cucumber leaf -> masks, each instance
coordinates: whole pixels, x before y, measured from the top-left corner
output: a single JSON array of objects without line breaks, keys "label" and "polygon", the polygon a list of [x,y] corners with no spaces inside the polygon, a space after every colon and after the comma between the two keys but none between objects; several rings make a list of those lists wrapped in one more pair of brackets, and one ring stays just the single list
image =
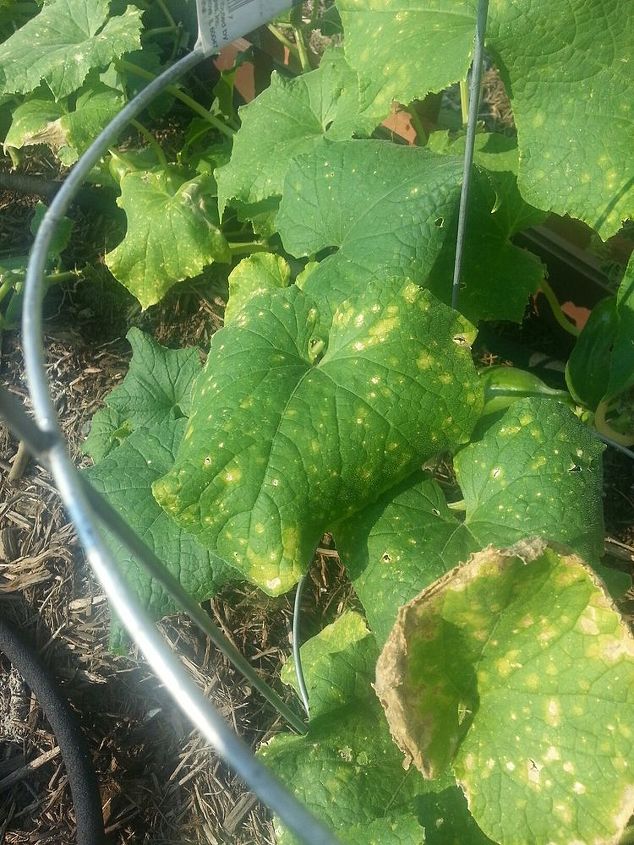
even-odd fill
[{"label": "cucumber leaf", "polygon": [[334,527],[336,544],[379,643],[384,642],[394,622],[398,608],[471,554],[489,545],[508,546],[528,536],[538,536],[564,543],[597,566],[603,551],[602,486],[601,454],[604,448],[570,410],[554,400],[532,398],[519,400],[488,430],[481,441],[468,446],[455,456],[454,463],[457,479],[463,493],[466,512],[462,522],[448,506],[438,482],[417,474],[358,514]]},{"label": "cucumber leaf", "polygon": [[469,801],[470,811],[484,832],[495,841],[518,845],[530,842],[570,843],[571,835],[583,842],[617,842],[634,810],[634,791],[629,767],[634,749],[634,637],[588,566],[578,557],[548,548],[541,540],[501,552],[491,547],[455,569],[403,607],[378,663],[376,689],[384,705],[394,738],[426,777],[437,777],[451,766]]},{"label": "cucumber leaf", "polygon": [[[433,782],[425,782],[415,770],[404,771],[400,754],[390,738],[386,722],[371,685],[378,650],[361,617],[353,612],[348,612],[301,647],[302,663],[311,700],[311,716],[306,736],[279,734],[259,749],[258,755],[315,814],[332,827],[343,844],[418,845],[423,841],[432,845],[483,845],[489,841],[477,827],[468,812],[465,799],[452,776]],[[279,845],[295,845],[299,840],[279,824]],[[294,677],[291,660],[283,676],[287,679]]]},{"label": "cucumber leaf", "polygon": [[[399,146],[373,139],[322,144],[310,154],[298,157],[289,167],[277,222],[285,249],[295,256],[308,256],[326,248],[337,248],[312,273],[305,287],[329,313],[354,290],[366,288],[367,280],[400,273],[429,288],[443,301],[450,304],[459,196],[463,165],[461,157],[435,154],[426,149]],[[491,213],[497,198],[485,174],[476,174],[472,191],[471,214],[465,255],[460,310],[474,323],[483,318],[521,320],[529,296],[543,276],[541,264],[530,254],[511,245],[507,226]]]},{"label": "cucumber leaf", "polygon": [[[170,519],[152,497],[151,483],[170,469],[186,426],[186,419],[171,416],[157,424],[137,429],[95,466],[85,471],[89,480],[127,522],[137,534],[161,559],[167,568],[195,600],[201,602],[215,594],[226,582],[239,579],[239,573],[199,544],[194,537]],[[109,544],[130,587],[153,618],[158,619],[177,610],[169,596],[160,585],[152,579],[130,553],[125,545],[112,535],[108,534]],[[120,641],[121,630],[114,619],[110,634],[114,646]]]},{"label": "cucumber leaf", "polygon": [[172,417],[188,417],[191,411],[191,395],[193,383],[202,368],[199,352],[195,349],[172,350],[160,345],[150,336],[133,327],[128,332],[127,339],[132,348],[132,356],[127,374],[121,383],[106,396],[104,408],[99,410],[94,416],[90,433],[83,446],[83,451],[98,463],[136,429],[158,426]]},{"label": "cucumber leaf", "polygon": [[486,433],[480,442],[472,443],[456,455],[454,462],[457,479],[463,493],[469,530],[483,546],[492,543],[499,547],[511,545],[528,536],[538,536],[564,544],[591,562],[599,561],[603,553],[602,463],[601,456],[605,448],[568,408],[556,401],[538,398],[528,398],[516,402],[495,426]]},{"label": "cucumber leaf", "polygon": [[454,450],[467,439],[482,407],[482,394],[468,348],[475,332],[463,318],[412,283],[392,278],[373,284],[338,308],[328,337],[318,333],[319,314],[313,299],[295,287],[252,296],[231,324],[214,334],[206,367],[196,384],[189,426],[173,470],[153,486],[156,498],[179,522],[273,596],[291,588],[306,569],[322,533],[337,520],[363,508],[368,502],[409,474],[424,460],[442,450]]},{"label": "cucumber leaf", "polygon": [[235,137],[231,161],[217,172],[221,216],[228,201],[233,198],[247,204],[257,203],[281,193],[285,174],[293,157],[308,152],[325,137],[335,140],[351,138],[354,134],[368,135],[385,115],[367,112],[360,101],[357,76],[348,66],[340,49],[331,48],[324,54],[319,68],[290,80],[276,73],[272,74],[270,86],[250,103],[239,109],[242,125]]},{"label": "cucumber leaf", "polygon": [[[616,233],[634,211],[634,193],[631,176],[634,166],[634,148],[631,142],[631,126],[634,114],[634,77],[631,69],[634,58],[634,23],[629,0],[535,0],[529,3],[499,2],[490,4],[486,44],[500,69],[512,104],[520,151],[519,188],[526,201],[541,209],[576,216],[595,228],[604,239]],[[435,0],[412,5],[406,0],[340,0],[338,5],[344,27],[346,60],[359,74],[362,96],[376,108],[386,107],[393,100],[406,103],[466,78],[475,32],[476,3],[466,0]]]},{"label": "cucumber leaf", "polygon": [[129,172],[120,179],[121,195],[116,202],[126,212],[128,227],[124,240],[113,250],[106,254],[106,263],[113,274],[139,301],[143,310],[158,302],[173,285],[180,281],[200,274],[205,267],[215,261],[230,262],[230,249],[220,229],[215,204],[215,185],[212,177],[204,174],[188,180],[176,172],[159,169],[154,171]]},{"label": "cucumber leaf", "polygon": [[44,81],[58,100],[78,90],[92,68],[104,68],[116,58],[140,47],[141,10],[130,4],[120,16],[110,17],[108,0],[53,0],[45,4],[40,12],[0,45],[0,93],[28,93],[34,90]]},{"label": "cucumber leaf", "polygon": [[77,97],[74,107],[69,110],[51,99],[30,99],[18,106],[13,112],[11,125],[4,141],[5,147],[21,148],[38,144],[47,144],[66,167],[72,165],[104,127],[120,110],[124,103],[123,94],[99,82],[94,82]]},{"label": "cucumber leaf", "polygon": [[283,257],[270,253],[256,253],[239,262],[229,275],[228,279],[229,291],[229,297],[225,311],[224,319],[226,324],[232,321],[247,301],[254,295],[278,288],[284,288],[289,285],[291,273],[288,263]]},{"label": "cucumber leaf", "polygon": [[[519,152],[517,146],[517,139],[502,134],[481,132],[475,135],[474,150],[474,161],[487,175],[496,195],[496,201],[491,213],[495,215],[499,226],[510,237],[527,228],[543,223],[548,215],[544,212],[527,203],[521,195],[517,183],[517,175],[519,167]],[[465,134],[452,139],[448,131],[437,131],[430,134],[427,146],[434,152],[464,156],[465,146]]]}]

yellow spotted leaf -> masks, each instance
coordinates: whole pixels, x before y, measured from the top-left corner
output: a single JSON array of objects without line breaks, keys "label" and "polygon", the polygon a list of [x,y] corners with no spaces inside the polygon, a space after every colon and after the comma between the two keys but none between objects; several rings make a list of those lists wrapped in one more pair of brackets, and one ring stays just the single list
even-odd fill
[{"label": "yellow spotted leaf", "polygon": [[377,692],[382,701],[396,742],[426,777],[436,777],[451,766],[468,799],[470,811],[485,834],[502,845],[567,845],[571,842],[617,843],[634,809],[634,787],[631,769],[634,745],[634,637],[591,569],[578,557],[530,539],[507,550],[486,549],[448,573],[400,609],[395,625],[377,665]]},{"label": "yellow spotted leaf", "polygon": [[335,312],[329,335],[319,333],[319,315],[315,300],[295,286],[254,295],[228,325],[214,335],[206,365],[194,388],[191,417],[173,469],[153,486],[159,503],[185,528],[269,593],[278,594],[291,588],[306,569],[321,535],[336,521],[359,510],[408,475],[425,460],[441,451],[452,451],[467,440],[482,406],[482,392],[471,358],[472,325],[421,288],[405,280],[394,278],[367,285],[366,290],[343,302]]}]

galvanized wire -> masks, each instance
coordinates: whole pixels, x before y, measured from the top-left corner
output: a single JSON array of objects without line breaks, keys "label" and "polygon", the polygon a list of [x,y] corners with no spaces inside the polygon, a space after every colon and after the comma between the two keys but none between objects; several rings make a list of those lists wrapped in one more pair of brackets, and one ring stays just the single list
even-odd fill
[{"label": "galvanized wire", "polygon": [[303,590],[308,576],[308,572],[299,580],[296,590],[293,614],[292,647],[295,673],[300,695],[307,717],[310,716],[309,698],[304,676],[302,662],[300,647],[301,643],[300,629],[301,613],[301,602]]},{"label": "galvanized wire", "polygon": [[[205,57],[203,51],[195,50],[180,60],[154,80],[126,105],[83,154],[52,202],[38,230],[30,256],[25,285],[22,326],[26,373],[37,425],[47,440],[46,459],[68,513],[75,526],[87,559],[123,625],[138,645],[147,661],[193,724],[214,747],[221,758],[238,773],[250,789],[280,817],[287,826],[309,845],[336,845],[337,840],[255,757],[244,743],[229,727],[197,686],[155,628],[145,610],[130,591],[101,535],[94,513],[89,495],[67,452],[49,388],[42,334],[42,304],[45,291],[43,281],[49,246],[56,229],[85,178],[119,134],[162,90],[194,67]],[[138,558],[146,566],[148,557],[144,551]]]},{"label": "galvanized wire", "polygon": [[469,106],[463,169],[463,179],[461,191],[458,222],[452,292],[452,308],[457,309],[460,291],[462,266],[466,233],[469,194],[473,170],[473,155],[478,114],[483,63],[484,46],[489,0],[479,0],[477,10],[473,60],[471,68],[469,92]]}]

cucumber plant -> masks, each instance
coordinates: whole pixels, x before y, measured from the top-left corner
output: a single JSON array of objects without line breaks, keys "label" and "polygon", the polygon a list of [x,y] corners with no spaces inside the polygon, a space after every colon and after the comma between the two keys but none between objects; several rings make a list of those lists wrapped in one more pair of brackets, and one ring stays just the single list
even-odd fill
[{"label": "cucumber plant", "polygon": [[[517,137],[478,134],[459,309],[449,307],[465,139],[439,131],[409,147],[376,136],[395,102],[407,105],[464,78],[471,58],[476,0],[432,0],[413,6],[400,0],[339,0],[344,45],[330,46],[313,69],[297,14],[272,26],[293,31],[302,74],[273,75],[270,86],[235,115],[224,94],[203,105],[179,88],[167,93],[195,111],[180,150],[164,150],[143,126],[146,150],[114,150],[94,181],[114,173],[129,224],[123,242],[105,256],[110,269],[147,309],[173,285],[216,261],[231,264],[225,326],[214,335],[203,366],[196,350],[168,350],[133,328],[130,371],[95,417],[85,450],[95,460],[88,476],[198,600],[205,600],[230,580],[248,580],[272,596],[289,591],[307,571],[323,532],[330,531],[366,616],[349,611],[301,649],[311,707],[306,736],[278,735],[259,751],[265,762],[348,843],[619,843],[633,812],[634,639],[611,596],[623,594],[629,580],[603,564],[602,444],[592,426],[626,445],[634,442],[631,403],[634,366],[634,261],[630,262],[613,297],[599,305],[578,337],[560,390],[506,366],[478,372],[471,349],[483,321],[522,321],[530,295],[546,289],[561,324],[566,326],[539,258],[514,244],[513,237],[554,211],[584,220],[605,240],[633,213],[631,136],[634,22],[625,0],[492,1],[487,42],[512,102]],[[82,151],[79,113],[109,85],[114,103],[130,94],[128,72],[142,77],[153,28],[143,30],[141,7],[54,0],[1,44],[2,89],[14,110],[5,145],[13,150],[44,142],[67,164]],[[114,546],[131,584],[158,619],[173,609],[169,599],[119,544]],[[449,497],[430,470],[441,456],[452,458],[458,493]],[[61,40],[51,24],[90,6],[86,27]],[[24,44],[37,36],[46,47],[36,63],[23,61]],[[181,31],[162,2],[172,43]],[[280,826],[279,842],[296,841]],[[282,678],[294,686],[290,662]]]}]

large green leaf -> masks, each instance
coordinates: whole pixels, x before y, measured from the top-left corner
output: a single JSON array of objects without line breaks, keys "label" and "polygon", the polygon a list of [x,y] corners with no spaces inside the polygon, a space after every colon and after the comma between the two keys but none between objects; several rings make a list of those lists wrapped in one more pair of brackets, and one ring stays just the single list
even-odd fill
[{"label": "large green leaf", "polygon": [[57,100],[79,89],[91,68],[104,68],[115,58],[140,47],[141,10],[131,5],[120,16],[109,17],[109,0],[54,0],[44,5],[41,12],[18,30],[0,46],[0,92],[27,93],[36,89],[42,80],[48,85]]},{"label": "large green leaf", "polygon": [[47,144],[65,165],[72,165],[103,128],[120,110],[124,102],[123,95],[118,91],[99,82],[93,82],[77,99],[73,110],[68,110],[52,99],[29,99],[13,111],[11,125],[4,142],[6,147],[20,148],[40,144]]},{"label": "large green leaf", "polygon": [[[451,777],[426,783],[415,770],[404,771],[401,754],[391,740],[383,714],[371,686],[377,654],[376,644],[358,614],[347,612],[301,648],[302,662],[310,696],[311,716],[306,736],[278,735],[260,749],[259,756],[314,813],[332,827],[342,842],[351,845],[419,845],[423,840],[430,845],[481,845],[488,842],[469,815],[464,797]],[[279,845],[290,845],[299,841],[280,825]],[[287,677],[292,677],[292,666],[289,661]]]},{"label": "large green leaf", "polygon": [[[486,172],[496,195],[495,205],[492,211],[495,215],[500,229],[510,237],[525,229],[542,223],[549,215],[527,203],[520,194],[517,183],[517,175],[519,167],[519,154],[516,138],[496,133],[481,132],[475,135],[474,150],[474,162]],[[437,131],[430,134],[427,145],[431,150],[440,153],[464,156],[466,136],[462,134],[456,138],[451,138],[449,131]]]},{"label": "large green leaf", "polygon": [[565,543],[597,565],[603,551],[602,486],[601,454],[604,448],[568,408],[553,400],[532,398],[517,401],[480,441],[461,450],[454,459],[455,472],[464,496],[465,518],[463,522],[446,505],[444,494],[435,480],[415,475],[393,491],[334,529],[336,543],[377,639],[383,643],[394,622],[397,609],[470,554],[491,544],[501,547],[512,544],[530,535]]},{"label": "large green leaf", "polygon": [[[615,233],[634,210],[632,122],[634,117],[634,23],[629,0],[507,0],[490,3],[487,46],[499,64],[512,103],[520,150],[519,187],[526,200],[539,208],[575,215],[595,227],[604,238]],[[473,43],[477,4],[471,0],[424,0],[413,5],[407,0],[340,0],[339,7],[344,27],[346,56],[351,66],[359,73],[362,95],[379,109],[394,99],[406,103],[465,78]]]},{"label": "large green leaf", "polygon": [[120,180],[121,195],[117,202],[126,213],[128,226],[125,238],[114,250],[106,254],[106,262],[112,273],[139,301],[144,309],[158,302],[175,283],[198,275],[208,265],[215,261],[226,262],[230,260],[229,247],[220,229],[215,204],[215,188],[211,175],[201,175],[189,180],[176,173],[161,169],[151,172],[129,172]]},{"label": "large green leaf", "polygon": [[[306,282],[306,289],[332,312],[339,302],[353,291],[364,289],[369,279],[400,273],[429,288],[443,301],[450,303],[459,195],[463,164],[461,156],[437,155],[428,150],[371,140],[323,143],[310,154],[297,158],[289,167],[277,222],[285,249],[293,255],[311,255],[322,249],[336,247],[338,251],[324,260]],[[521,320],[529,296],[542,277],[541,265],[532,255],[509,244],[509,228],[491,212],[497,200],[486,175],[476,174],[473,188],[460,309],[472,322],[484,318]]]},{"label": "large green leaf", "polygon": [[354,134],[369,134],[383,117],[364,110],[360,102],[357,76],[348,66],[340,49],[330,49],[325,53],[319,68],[290,80],[274,72],[269,87],[250,103],[239,110],[242,125],[235,137],[230,163],[217,171],[221,215],[229,199],[234,198],[243,203],[256,203],[281,193],[285,174],[293,157],[309,151],[325,137],[335,140],[350,138]]},{"label": "large green leaf", "polygon": [[634,791],[630,769],[634,746],[634,638],[591,571],[580,558],[547,548],[541,540],[502,553],[489,548],[445,576],[402,609],[377,667],[377,691],[385,706],[393,736],[426,777],[435,777],[452,765],[476,821],[494,841],[512,845],[566,844],[572,842],[616,843],[634,810]]},{"label": "large green leaf", "polygon": [[[237,571],[202,547],[194,537],[177,524],[161,509],[152,496],[151,483],[172,467],[175,453],[184,433],[187,420],[171,417],[157,424],[136,430],[96,466],[86,470],[89,480],[106,498],[144,542],[161,558],[167,568],[196,601],[202,601],[210,597],[224,584],[239,577]],[[133,557],[124,544],[113,536],[109,535],[111,547],[129,585],[151,615],[157,619],[177,610],[170,597]],[[113,625],[113,633],[116,639],[117,626]]]},{"label": "large green leaf", "polygon": [[191,409],[191,394],[193,382],[203,368],[197,349],[172,350],[158,344],[152,337],[132,327],[126,336],[132,348],[132,356],[127,374],[121,383],[105,397],[105,406],[93,418],[90,433],[83,446],[84,452],[90,455],[95,462],[99,462],[131,433],[140,428],[148,428],[166,422],[169,418],[189,416]]},{"label": "large green leaf", "polygon": [[475,31],[475,3],[471,0],[423,0],[414,4],[407,0],[339,0],[338,5],[344,29],[345,54],[349,64],[357,71],[363,97],[377,108],[389,108],[393,100],[406,104],[416,98],[423,99],[428,92],[442,90],[458,80],[466,78]]},{"label": "large green leaf", "polygon": [[467,321],[412,283],[393,278],[370,284],[364,292],[340,305],[327,338],[316,333],[320,315],[313,299],[295,287],[253,296],[230,324],[214,336],[205,370],[196,385],[190,424],[173,470],[153,487],[160,503],[193,533],[272,595],[288,590],[306,569],[321,535],[333,522],[356,511],[414,470],[422,461],[441,450],[452,450],[467,440],[483,403],[479,384],[471,359],[469,343],[474,333]]}]

